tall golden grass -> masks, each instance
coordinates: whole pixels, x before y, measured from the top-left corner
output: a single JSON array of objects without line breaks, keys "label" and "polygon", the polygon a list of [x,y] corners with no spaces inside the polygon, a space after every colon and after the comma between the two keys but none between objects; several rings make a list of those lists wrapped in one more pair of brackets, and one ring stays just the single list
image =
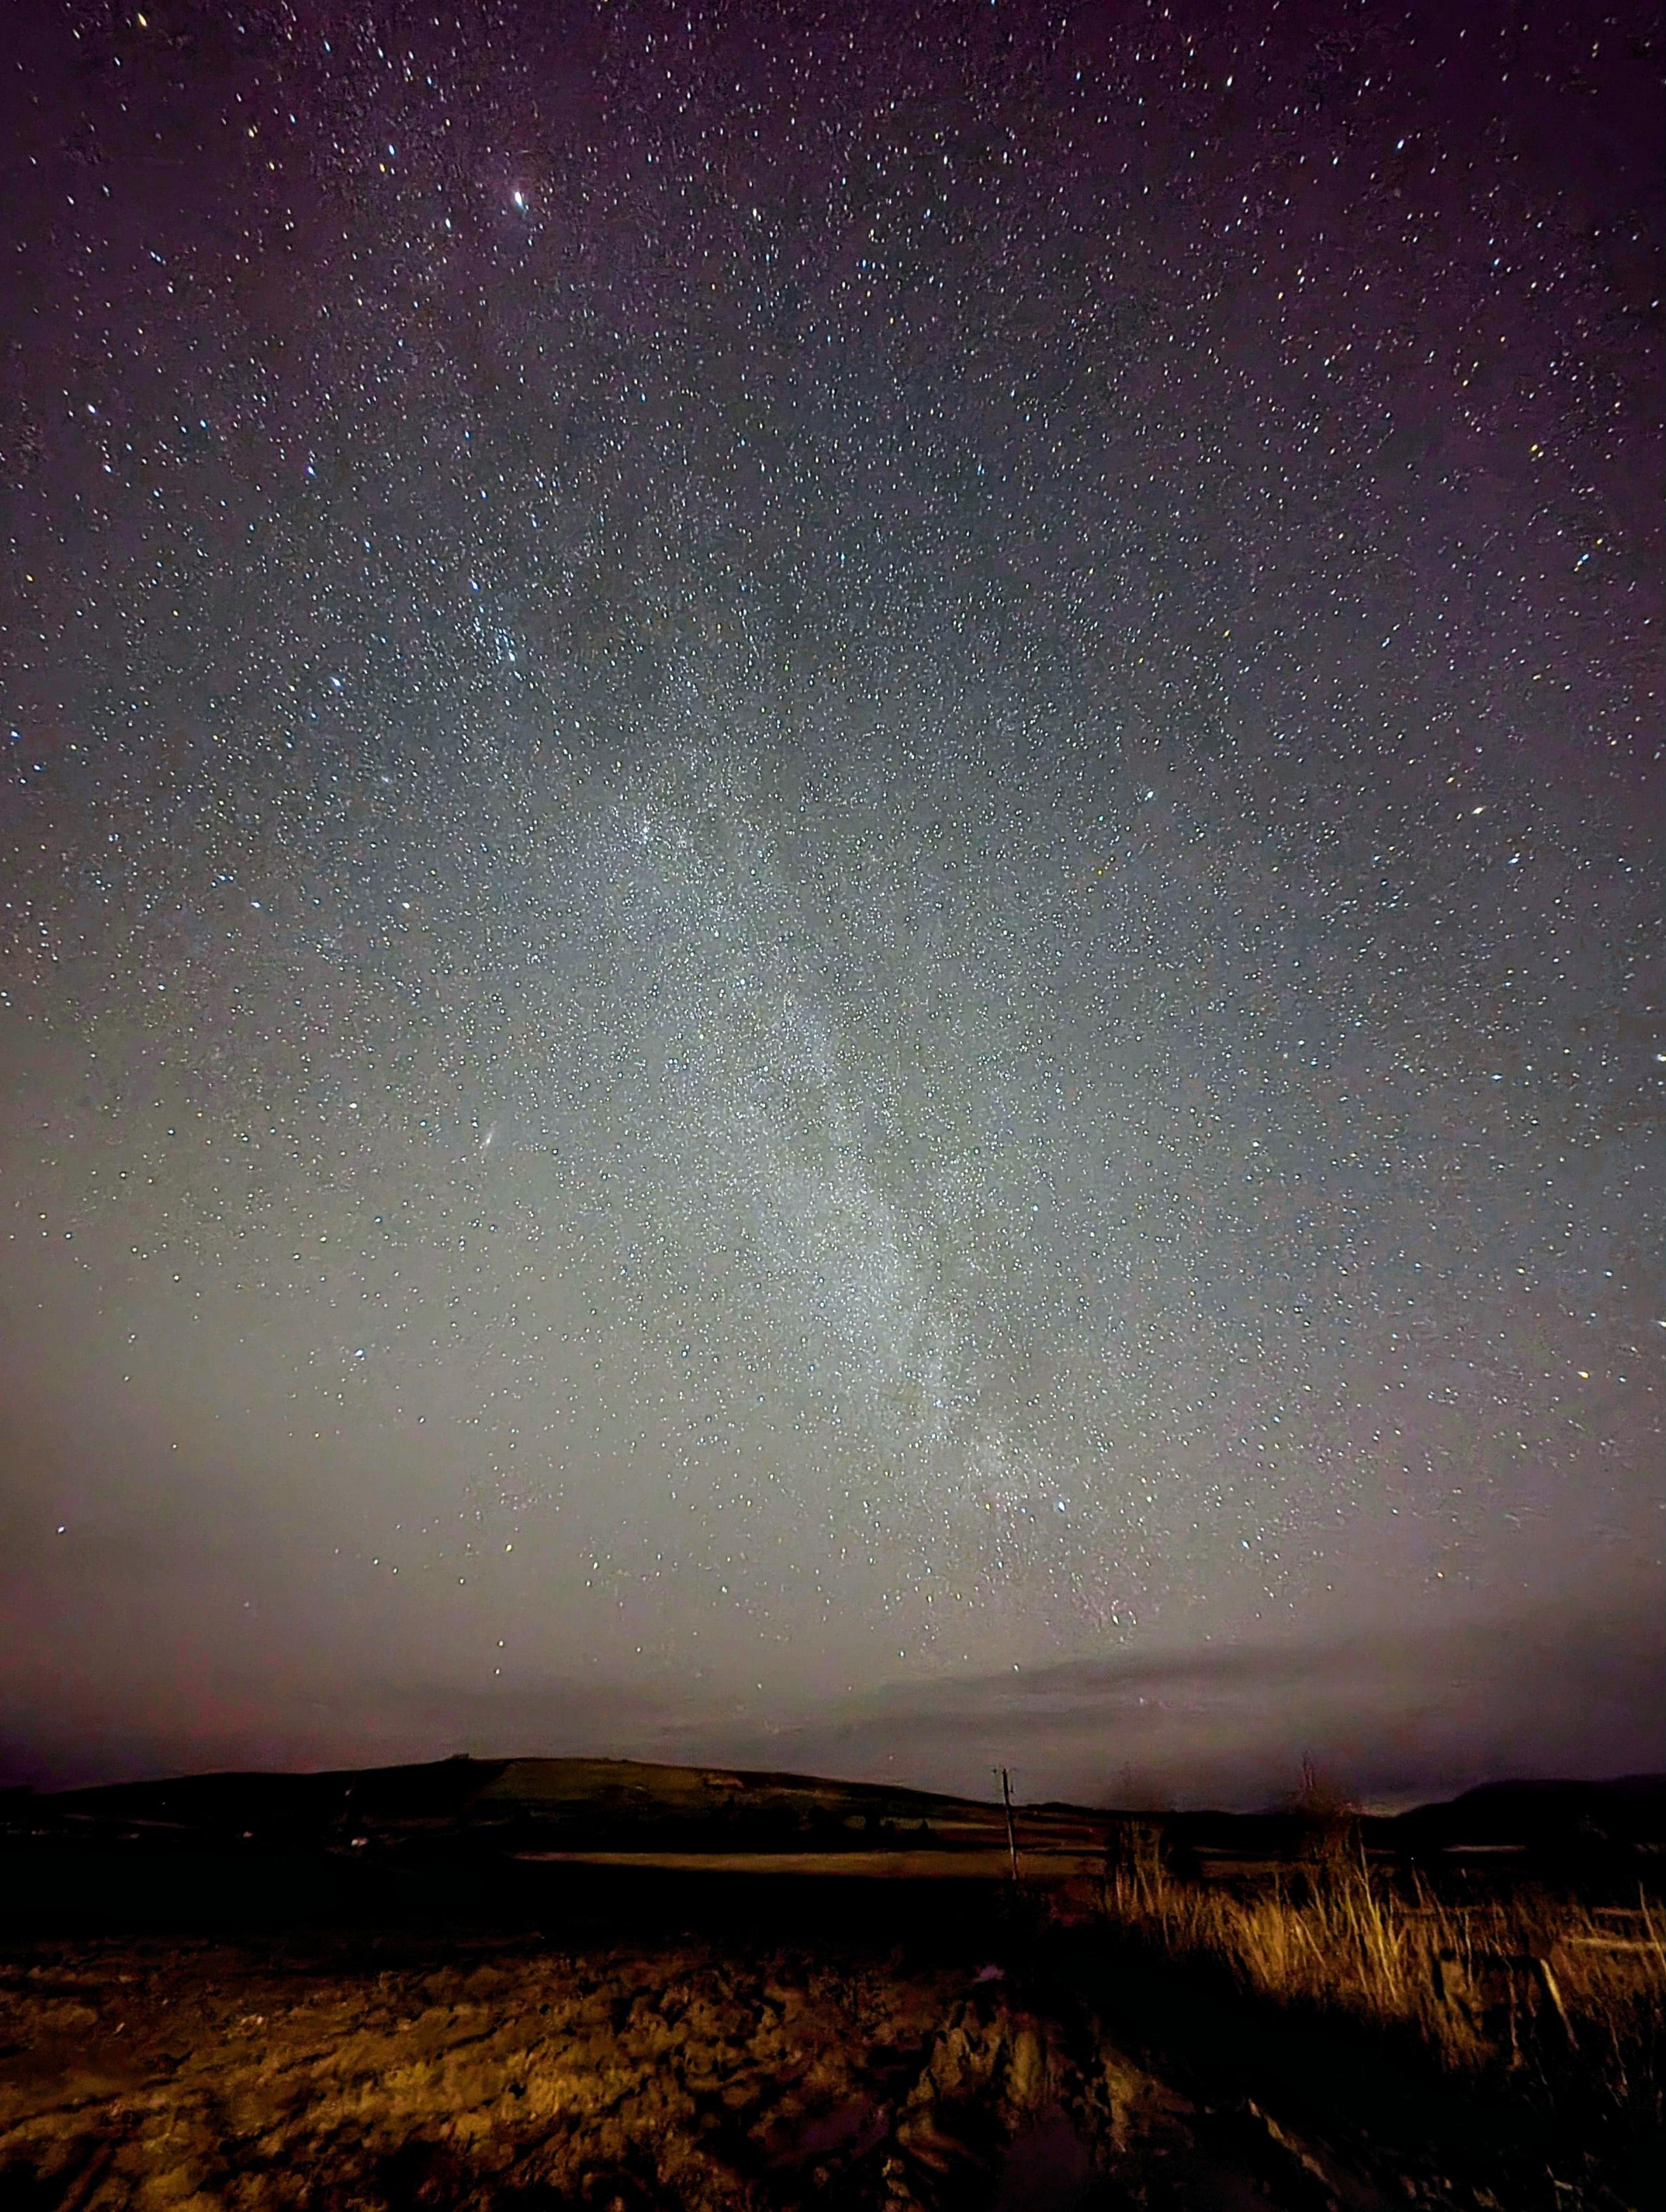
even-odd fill
[{"label": "tall golden grass", "polygon": [[1637,2118],[1666,2119],[1666,1913],[1639,1893],[1634,1907],[1595,1906],[1544,1890],[1500,1891],[1479,1901],[1453,1901],[1417,1881],[1403,1884],[1371,1869],[1346,1830],[1333,1832],[1310,1862],[1243,1887],[1177,1877],[1166,1862],[1158,1829],[1128,1832],[1117,1863],[1108,1868],[1098,1903],[1110,1925],[1164,1957],[1223,1971],[1245,1992],[1308,2014],[1339,2015],[1400,2039],[1414,2038],[1444,2069],[1527,2076],[1523,2084],[1576,2088]]}]

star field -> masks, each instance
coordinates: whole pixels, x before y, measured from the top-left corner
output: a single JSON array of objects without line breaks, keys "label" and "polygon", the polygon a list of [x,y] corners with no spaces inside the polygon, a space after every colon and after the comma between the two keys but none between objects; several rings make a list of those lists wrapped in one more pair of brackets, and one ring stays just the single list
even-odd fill
[{"label": "star field", "polygon": [[1641,10],[1120,8],[197,7],[27,9],[6,68],[4,734],[0,811],[0,1275],[9,1729],[24,1767],[98,1734],[94,1765],[501,1741],[521,1697],[608,1749],[652,1726],[770,1726],[885,1684],[1389,1622],[1402,1633],[1566,1606],[1659,1558],[1663,969],[1659,909],[1659,56]]}]

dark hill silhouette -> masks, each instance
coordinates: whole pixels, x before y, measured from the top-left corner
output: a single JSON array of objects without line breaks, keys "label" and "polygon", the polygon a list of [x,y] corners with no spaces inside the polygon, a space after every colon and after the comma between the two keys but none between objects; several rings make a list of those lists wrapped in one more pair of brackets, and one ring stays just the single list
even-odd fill
[{"label": "dark hill silhouette", "polygon": [[1590,1838],[1635,1844],[1666,1842],[1666,1775],[1633,1775],[1603,1780],[1512,1778],[1477,1785],[1449,1802],[1419,1807],[1399,1816],[1390,1826],[1400,1833],[1443,1845],[1517,1844],[1534,1849]]},{"label": "dark hill silhouette", "polygon": [[927,1828],[934,1838],[986,1842],[1002,1816],[994,1804],[899,1787],[779,1772],[599,1759],[484,1759],[459,1756],[429,1764],[295,1774],[231,1771],[85,1788],[28,1800],[31,1821],[276,1838],[327,1837],[341,1831],[435,1831],[623,1846],[708,1842],[784,1844],[799,1836],[818,1841],[898,1840]]},{"label": "dark hill silhouette", "polygon": [[[899,1838],[924,1826],[939,1839],[986,1843],[999,1831],[997,1803],[903,1787],[780,1771],[581,1758],[496,1759],[459,1756],[429,1763],[304,1773],[229,1771],[105,1785],[27,1798],[30,1820],[298,1837],[354,1827],[468,1832],[551,1831],[568,1839],[660,1844],[680,1838],[783,1842],[797,1835]],[[1666,1843],[1666,1775],[1632,1775],[1602,1781],[1510,1778],[1362,1825],[1374,1841],[1421,1851],[1500,1844],[1551,1849],[1597,1840],[1633,1846]],[[1196,1814],[1148,1816],[1204,1836],[1219,1827],[1249,1844],[1256,1832],[1287,1825],[1288,1814]],[[1113,1820],[1118,1816],[1053,1801],[1022,1808],[1026,1825],[1061,1828]]]}]

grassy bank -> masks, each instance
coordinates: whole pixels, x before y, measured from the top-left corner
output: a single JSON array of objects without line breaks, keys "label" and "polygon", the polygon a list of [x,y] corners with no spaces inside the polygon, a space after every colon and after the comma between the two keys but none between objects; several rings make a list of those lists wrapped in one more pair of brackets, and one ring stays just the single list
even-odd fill
[{"label": "grassy bank", "polygon": [[1092,1905],[1110,1931],[1151,1954],[1225,1976],[1243,1994],[1291,2011],[1377,2032],[1418,2048],[1443,2071],[1625,2119],[1628,2130],[1666,2127],[1666,1911],[1640,1892],[1632,1905],[1595,1904],[1537,1887],[1505,1888],[1479,1899],[1444,1897],[1426,1881],[1396,1879],[1370,1868],[1345,1830],[1325,1840],[1311,1858],[1253,1885],[1229,1886],[1186,1879],[1171,1868],[1156,1827],[1128,1832]]}]

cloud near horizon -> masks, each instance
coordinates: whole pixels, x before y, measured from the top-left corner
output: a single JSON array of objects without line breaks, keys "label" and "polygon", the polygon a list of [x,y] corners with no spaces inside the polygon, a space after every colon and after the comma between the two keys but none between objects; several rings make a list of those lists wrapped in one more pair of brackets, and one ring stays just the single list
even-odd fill
[{"label": "cloud near horizon", "polygon": [[46,1787],[210,1767],[356,1765],[447,1756],[599,1755],[830,1773],[985,1796],[994,1765],[1012,1766],[1021,1797],[1094,1802],[1267,1803],[1291,1788],[1304,1756],[1369,1802],[1407,1802],[1512,1774],[1597,1776],[1666,1768],[1666,1726],[1657,1689],[1666,1667],[1666,1618],[1655,1583],[1643,1575],[1571,1594],[1558,1612],[1478,1618],[1438,1638],[1384,1628],[1353,1638],[1195,1645],[897,1684],[764,1719],[742,1700],[573,1680],[519,1686],[237,1676],[221,1668],[185,1698],[176,1683],[134,1680],[121,1700],[82,1710],[70,1681],[44,1680],[0,1704],[0,1776]]}]

